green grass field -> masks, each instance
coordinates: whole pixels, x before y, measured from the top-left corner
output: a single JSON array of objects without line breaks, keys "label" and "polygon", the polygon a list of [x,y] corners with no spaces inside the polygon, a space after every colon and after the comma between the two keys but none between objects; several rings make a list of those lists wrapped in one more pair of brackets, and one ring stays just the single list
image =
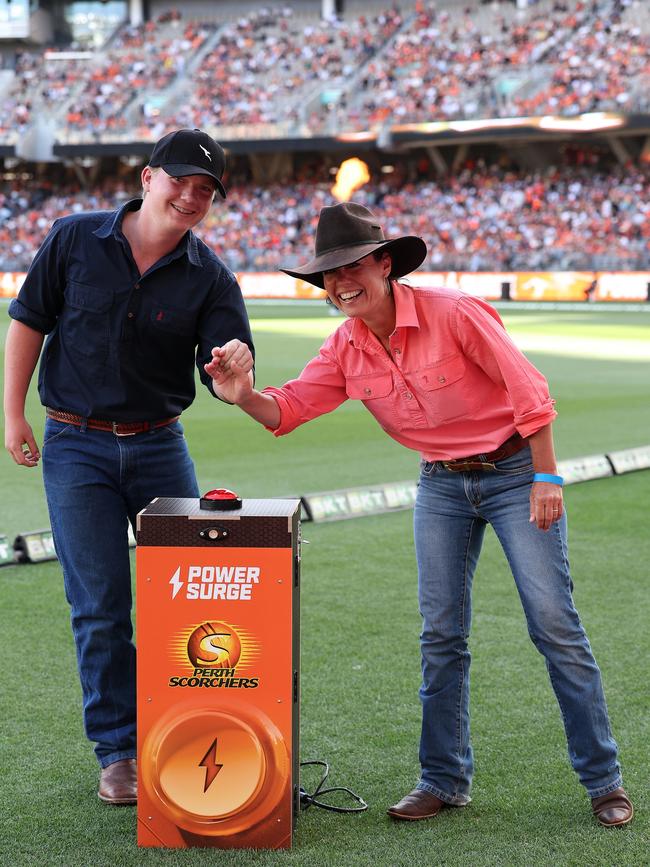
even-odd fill
[{"label": "green grass field", "polygon": [[[417,779],[419,651],[415,568],[409,512],[303,527],[310,544],[303,549],[301,759],[327,759],[333,785],[349,785],[370,804],[367,813],[346,816],[310,809],[300,817],[292,852],[138,850],[135,844],[135,810],[104,807],[96,798],[97,765],[82,730],[75,657],[58,563],[0,569],[0,622],[3,666],[0,792],[0,865],[110,866],[115,865],[299,865],[303,867],[423,865],[554,867],[561,865],[650,865],[650,831],[648,785],[650,732],[648,594],[650,470],[569,487],[566,491],[576,601],[603,673],[614,732],[620,746],[626,786],[637,806],[635,822],[621,830],[600,829],[591,817],[589,803],[568,762],[560,718],[542,661],[529,640],[511,576],[493,535],[488,533],[474,589],[472,720],[476,767],[472,804],[461,810],[448,810],[432,822],[393,824],[384,809],[409,790]],[[509,329],[548,378],[560,412],[555,427],[559,459],[650,443],[650,315],[585,312],[513,312],[504,315]],[[183,419],[202,488],[230,486],[246,497],[286,496],[376,482],[416,478],[418,457],[388,440],[362,406],[350,404],[278,441],[238,411],[201,394]],[[258,352],[258,384],[276,384],[297,373],[338,321],[320,308],[257,307],[250,308]],[[0,532],[9,536],[48,525],[39,471],[15,467],[6,455],[0,463]],[[28,409],[40,442],[44,414],[33,389]],[[0,340],[4,346],[5,315]]]}]

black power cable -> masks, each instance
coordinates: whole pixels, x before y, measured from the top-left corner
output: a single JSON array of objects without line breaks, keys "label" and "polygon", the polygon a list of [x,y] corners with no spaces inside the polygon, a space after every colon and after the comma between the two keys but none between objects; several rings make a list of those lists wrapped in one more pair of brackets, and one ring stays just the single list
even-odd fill
[{"label": "black power cable", "polygon": [[[369,806],[362,798],[347,787],[339,786],[322,788],[329,776],[329,766],[327,762],[319,760],[300,762],[300,767],[311,766],[319,766],[323,768],[324,772],[316,788],[312,793],[308,793],[301,785],[300,790],[300,807],[303,811],[313,805],[329,811],[340,813],[354,813],[366,811]],[[359,805],[349,807],[337,806],[321,801],[321,797],[336,792],[345,792]]]}]

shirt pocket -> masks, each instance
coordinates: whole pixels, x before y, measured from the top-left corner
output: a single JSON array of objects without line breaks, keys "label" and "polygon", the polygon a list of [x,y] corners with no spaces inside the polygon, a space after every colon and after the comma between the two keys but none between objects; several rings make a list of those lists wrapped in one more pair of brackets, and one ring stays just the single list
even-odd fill
[{"label": "shirt pocket", "polygon": [[189,337],[194,335],[195,331],[195,317],[187,311],[171,307],[165,303],[160,303],[153,299],[148,318],[150,326],[158,332],[166,332],[184,337]]},{"label": "shirt pocket", "polygon": [[390,372],[384,372],[351,377],[346,379],[346,392],[349,399],[362,401],[365,406],[383,428],[388,431],[394,431],[399,425],[395,405],[393,379]]},{"label": "shirt pocket", "polygon": [[113,291],[75,281],[69,281],[65,290],[65,305],[60,319],[61,331],[67,350],[91,359],[103,362],[107,356],[110,332],[110,312],[113,302]]},{"label": "shirt pocket", "polygon": [[392,377],[389,371],[385,373],[364,375],[346,379],[346,391],[348,398],[353,399],[361,400],[365,402],[382,399],[388,397],[392,391],[393,386]]},{"label": "shirt pocket", "polygon": [[436,424],[450,421],[465,416],[472,417],[480,403],[480,397],[470,386],[466,375],[467,363],[462,354],[457,354],[431,365],[423,367],[409,376],[409,380],[414,383],[430,418]]}]

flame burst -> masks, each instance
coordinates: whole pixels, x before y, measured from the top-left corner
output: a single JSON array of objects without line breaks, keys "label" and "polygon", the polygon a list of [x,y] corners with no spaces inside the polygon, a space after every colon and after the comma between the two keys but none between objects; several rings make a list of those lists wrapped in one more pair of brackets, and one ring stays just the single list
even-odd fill
[{"label": "flame burst", "polygon": [[342,162],[337,173],[335,183],[331,190],[332,194],[339,202],[349,201],[351,194],[364,185],[370,180],[370,176],[367,164],[357,158],[351,158]]}]

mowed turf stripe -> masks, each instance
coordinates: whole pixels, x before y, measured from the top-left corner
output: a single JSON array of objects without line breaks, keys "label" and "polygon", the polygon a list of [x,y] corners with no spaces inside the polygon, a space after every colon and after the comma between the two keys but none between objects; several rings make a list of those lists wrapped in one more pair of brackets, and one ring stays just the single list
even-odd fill
[{"label": "mowed turf stripe", "polygon": [[[536,325],[534,329],[522,329],[520,318],[506,324],[516,345],[523,351],[574,357],[606,359],[625,361],[639,361],[650,360],[650,329],[635,328],[633,337],[628,335],[625,326],[612,325],[604,327],[596,323],[577,322],[571,327],[567,322],[560,330],[550,317],[543,316],[548,321],[533,323],[531,316],[527,324]],[[255,319],[250,322],[254,336],[256,332],[288,335],[299,337],[318,337],[324,340],[341,324],[342,319],[337,316],[318,319]]]}]

